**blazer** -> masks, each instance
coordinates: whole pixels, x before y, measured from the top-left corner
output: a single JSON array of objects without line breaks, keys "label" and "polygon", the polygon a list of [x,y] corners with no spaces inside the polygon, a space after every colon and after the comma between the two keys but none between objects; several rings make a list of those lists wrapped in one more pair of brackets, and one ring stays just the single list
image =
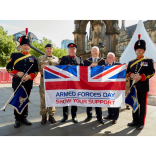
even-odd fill
[{"label": "blazer", "polygon": [[[84,66],[89,66],[93,63],[91,62],[90,61],[92,61],[92,57],[90,58],[85,60],[84,62]],[[105,60],[104,59],[98,58],[97,62],[98,62],[98,65],[99,66],[105,65]],[[101,59],[101,61],[99,63],[98,61],[100,60]],[[88,61],[88,60],[89,60],[89,61]]]}]

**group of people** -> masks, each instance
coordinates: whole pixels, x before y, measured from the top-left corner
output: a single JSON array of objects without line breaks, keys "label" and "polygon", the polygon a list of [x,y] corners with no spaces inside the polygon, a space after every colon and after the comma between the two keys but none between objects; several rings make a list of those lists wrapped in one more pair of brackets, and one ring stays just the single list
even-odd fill
[{"label": "group of people", "polygon": [[[19,42],[21,47],[21,53],[13,53],[10,58],[6,67],[7,71],[11,74],[17,75],[17,77],[13,77],[12,87],[15,91],[19,84],[23,75],[27,71],[31,64],[33,64],[33,66],[26,76],[22,79],[26,82],[22,84],[25,88],[29,97],[33,84],[33,80],[36,76],[39,71],[41,74],[39,89],[40,95],[40,114],[42,117],[41,124],[45,124],[47,120],[47,112],[49,116],[48,120],[53,124],[57,122],[54,117],[55,111],[55,107],[50,107],[46,108],[45,99],[44,85],[43,70],[47,65],[68,65],[85,66],[89,66],[93,67],[98,66],[109,66],[118,65],[122,63],[115,62],[115,54],[110,51],[107,55],[107,64],[105,59],[99,57],[99,52],[100,54],[99,48],[95,46],[91,48],[91,53],[92,57],[83,61],[82,57],[76,55],[77,45],[73,43],[68,44],[68,55],[63,57],[59,59],[52,54],[53,50],[52,44],[47,44],[45,47],[46,54],[38,58],[38,61],[35,56],[29,54],[30,46],[30,41],[28,36],[22,36]],[[131,86],[133,80],[137,81],[136,86],[137,90],[138,100],[140,107],[133,115],[133,122],[128,124],[128,126],[137,126],[138,130],[143,128],[145,123],[146,110],[147,106],[147,94],[149,90],[149,79],[154,75],[155,71],[153,62],[154,61],[150,58],[143,57],[146,49],[146,44],[144,40],[138,40],[135,44],[134,48],[137,56],[137,58],[129,62],[127,69],[127,76],[129,80]],[[108,108],[108,115],[102,119],[102,108],[98,107],[95,107],[97,120],[98,120],[100,124],[104,124],[103,119],[111,119],[113,124],[116,124],[119,116],[119,108]],[[15,121],[14,127],[17,128],[20,126],[20,122],[24,122],[27,126],[33,124],[27,120],[28,112],[28,107],[25,108],[20,116],[14,109]],[[78,108],[77,106],[71,106],[71,110],[72,120],[75,123],[79,123],[76,117]],[[92,120],[92,107],[86,107],[87,118],[83,122],[88,122]],[[68,105],[63,108],[63,117],[61,122],[66,122],[68,119]],[[144,65],[138,75],[137,72],[139,69],[141,62],[144,62]]]}]

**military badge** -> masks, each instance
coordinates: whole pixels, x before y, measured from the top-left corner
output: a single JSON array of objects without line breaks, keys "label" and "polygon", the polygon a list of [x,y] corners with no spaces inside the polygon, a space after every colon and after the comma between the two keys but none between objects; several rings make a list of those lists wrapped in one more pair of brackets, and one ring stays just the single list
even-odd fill
[{"label": "military badge", "polygon": [[143,66],[148,66],[148,62],[142,62]]},{"label": "military badge", "polygon": [[33,62],[34,64],[34,58],[29,58],[29,62]]}]

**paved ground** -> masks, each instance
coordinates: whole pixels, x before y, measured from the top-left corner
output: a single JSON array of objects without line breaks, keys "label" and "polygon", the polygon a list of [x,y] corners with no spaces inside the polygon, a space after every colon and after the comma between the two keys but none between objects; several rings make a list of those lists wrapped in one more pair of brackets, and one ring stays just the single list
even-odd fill
[{"label": "paved ground", "polygon": [[[58,122],[56,124],[52,124],[48,121],[45,126],[40,124],[41,117],[39,114],[40,108],[39,93],[38,86],[34,86],[34,87],[31,93],[30,99],[32,102],[29,106],[29,114],[28,119],[32,122],[32,126],[27,126],[23,124],[21,124],[20,128],[14,128],[14,121],[13,108],[9,106],[7,107],[6,112],[0,111],[0,136],[5,136],[3,135],[12,136],[156,136],[156,106],[148,105],[147,110],[146,124],[144,129],[141,131],[135,129],[135,127],[129,127],[128,128],[127,123],[132,121],[132,112],[131,110],[121,109],[118,121],[118,123],[114,125],[113,126],[110,120],[105,120],[105,124],[103,125],[99,124],[95,117],[95,111],[93,111],[93,116],[94,114],[93,120],[88,123],[84,123],[83,121],[86,117],[86,108],[82,107],[78,107],[78,113],[77,118],[79,122],[79,123],[76,124],[72,123],[71,119],[71,115],[69,115],[69,120],[65,123],[59,123],[62,118],[62,108],[56,108],[55,118]],[[12,94],[12,88],[8,85],[0,85],[0,108],[2,108]],[[107,109],[103,107],[103,116],[107,116]]]}]

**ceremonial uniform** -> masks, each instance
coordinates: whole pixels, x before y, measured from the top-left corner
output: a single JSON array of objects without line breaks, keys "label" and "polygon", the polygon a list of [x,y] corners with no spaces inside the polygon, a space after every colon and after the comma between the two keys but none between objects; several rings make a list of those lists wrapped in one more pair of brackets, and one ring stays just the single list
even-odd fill
[{"label": "ceremonial uniform", "polygon": [[[140,80],[136,83],[135,84],[136,90],[137,88],[137,93],[138,101],[140,105],[138,110],[134,113],[133,114],[133,122],[128,124],[128,126],[131,126],[138,125],[138,128],[136,129],[142,129],[145,124],[145,120],[147,109],[147,96],[149,89],[149,80],[155,73],[154,64],[153,59],[147,57],[141,56],[139,56],[135,59],[131,60],[128,64],[127,72],[126,72],[128,77],[130,77],[131,73],[133,73],[137,74],[141,76],[141,80]],[[147,50],[146,49],[146,42],[143,40],[141,40],[139,39],[135,44],[134,50],[141,49]],[[131,78],[130,83],[130,88],[133,80]],[[140,34],[139,35],[138,35],[140,39]]]},{"label": "ceremonial uniform", "polygon": [[[142,78],[142,79],[135,84],[137,90],[138,100],[138,101],[140,105],[140,116],[139,113],[139,109],[134,113],[133,114],[133,121],[141,125],[144,125],[145,123],[146,112],[147,106],[147,94],[149,91],[149,80],[154,74],[155,73],[154,64],[153,60],[151,58],[143,57],[139,59],[137,59],[131,60],[128,65],[127,72],[127,76],[130,76],[131,73],[137,73],[139,69],[141,67],[141,68],[139,73]],[[130,86],[132,85],[132,81],[134,80],[130,80]],[[142,68],[141,66],[141,64],[142,62],[143,64]]]},{"label": "ceremonial uniform", "polygon": [[[40,115],[46,115],[48,111],[48,113],[49,115],[54,116],[55,111],[55,107],[50,107],[46,108],[45,99],[44,83],[43,73],[43,69],[40,73],[41,73],[40,82],[39,88],[40,98]],[[40,69],[42,65],[56,65],[60,64],[58,62],[58,58],[52,55],[53,56],[47,56],[46,54],[44,55],[39,57],[38,62],[38,68]]]},{"label": "ceremonial uniform", "polygon": [[[33,84],[33,79],[37,76],[38,72],[38,67],[37,60],[35,56],[29,54],[29,52],[22,52],[22,51],[19,53],[12,53],[8,62],[8,63],[6,67],[7,71],[12,75],[13,75],[12,83],[12,87],[14,91],[15,91],[19,84],[20,84],[21,80],[22,79],[16,76],[17,72],[21,72],[26,73],[27,71],[30,67],[33,63],[33,65],[30,70],[29,70],[27,74],[31,76],[31,79],[22,83],[22,84],[26,90],[26,91],[29,97]],[[16,110],[14,110],[14,113],[16,121],[25,121],[25,123],[29,124],[26,119],[26,118],[28,115],[28,106],[26,106],[21,115],[18,114]],[[21,38],[23,37],[23,39],[19,40],[21,41],[20,44],[28,44],[30,43],[29,38],[27,39],[25,39],[26,36],[23,36]]]},{"label": "ceremonial uniform", "polygon": [[[101,58],[98,57],[98,58],[91,57],[91,58],[85,60],[84,62],[84,66],[89,66],[93,63],[96,63],[98,67],[99,66],[105,65],[105,60]],[[86,111],[87,113],[87,119],[84,121],[86,122],[90,120],[91,118],[92,120],[92,107],[87,107]],[[101,107],[95,107],[97,118],[98,120],[102,120],[102,111]]]},{"label": "ceremonial uniform", "polygon": [[[72,65],[83,66],[83,59],[79,56],[74,56],[66,55],[68,56],[63,56],[60,63],[58,64],[61,65]],[[77,106],[71,106],[71,112],[73,121],[76,117],[77,110]],[[68,119],[68,106],[64,106],[66,107],[63,107],[63,115],[64,119]],[[68,49],[69,47],[73,47],[77,48],[77,46],[75,44],[71,43],[69,44],[68,45]],[[62,120],[63,122],[66,120]]]}]

